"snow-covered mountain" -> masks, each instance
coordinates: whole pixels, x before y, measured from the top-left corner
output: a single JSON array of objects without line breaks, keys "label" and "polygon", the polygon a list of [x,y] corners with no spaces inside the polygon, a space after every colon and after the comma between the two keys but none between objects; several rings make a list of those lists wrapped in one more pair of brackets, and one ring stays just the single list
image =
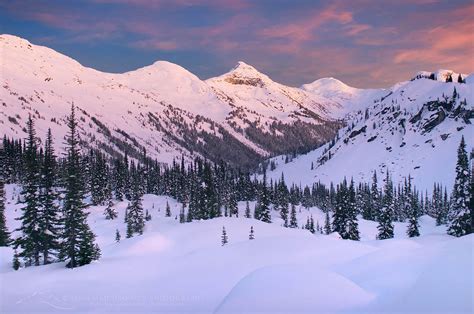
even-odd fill
[{"label": "snow-covered mountain", "polygon": [[57,148],[62,149],[66,127],[65,119],[73,102],[78,107],[82,139],[85,146],[102,148],[112,155],[126,152],[132,157],[136,157],[146,149],[148,155],[162,162],[168,162],[182,154],[189,158],[198,155],[214,160],[222,159],[235,165],[251,167],[266,157],[293,152],[307,152],[334,138],[340,128],[335,141],[298,158],[288,164],[283,164],[284,157],[275,157],[278,167],[271,175],[280,176],[282,171],[294,182],[308,184],[317,181],[339,181],[344,175],[366,180],[373,170],[390,169],[398,179],[411,174],[417,182],[452,182],[455,153],[461,135],[465,136],[469,146],[473,145],[473,129],[470,123],[473,116],[473,75],[459,74],[449,70],[440,70],[436,72],[419,72],[409,81],[398,83],[387,89],[359,89],[351,87],[334,78],[322,78],[299,88],[286,86],[273,81],[250,65],[240,62],[230,72],[204,81],[178,65],[161,61],[137,70],[120,74],[105,73],[83,66],[74,60],[48,48],[34,45],[23,39],[9,35],[0,35],[0,105],[0,125],[2,133],[15,138],[25,138],[24,127],[28,114],[32,114],[38,130],[38,136],[43,137],[49,127],[53,129]]},{"label": "snow-covered mountain", "polygon": [[338,104],[332,111],[334,116],[337,116],[344,119],[348,114],[362,110],[374,103],[374,100],[382,96],[388,92],[384,89],[360,89],[349,86],[334,78],[330,77],[331,78],[322,78],[308,84],[304,84],[301,88],[306,91],[324,98],[332,100]]},{"label": "snow-covered mountain", "polygon": [[[334,79],[324,79],[303,87],[308,90],[315,90],[320,94],[319,87],[323,85],[330,86],[329,91],[339,101],[347,104],[342,106],[347,108],[352,104],[360,104],[356,109],[361,109],[346,116],[347,126],[340,130],[335,140],[305,155],[301,155],[286,164],[284,155],[273,159],[277,168],[269,173],[270,178],[277,179],[284,173],[287,180],[297,184],[308,185],[318,181],[339,183],[345,176],[357,180],[370,181],[373,170],[384,173],[388,169],[397,183],[409,175],[413,176],[417,187],[430,192],[435,181],[451,187],[454,181],[457,146],[464,135],[469,152],[474,146],[474,86],[470,76],[445,70],[439,71],[422,76],[418,75],[410,81],[399,83],[387,90],[361,91],[346,87]],[[326,97],[330,97],[326,88]],[[462,82],[458,83],[459,75]],[[364,110],[363,104],[367,104]]]},{"label": "snow-covered mountain", "polygon": [[137,70],[121,74],[104,73],[83,66],[74,60],[48,48],[34,45],[23,39],[9,35],[0,35],[1,105],[0,122],[2,133],[15,138],[25,138],[24,127],[28,114],[32,114],[38,130],[38,136],[42,137],[51,126],[57,147],[62,147],[66,130],[65,119],[73,102],[79,110],[80,126],[84,145],[92,147],[101,147],[111,154],[126,152],[134,158],[146,150],[148,155],[165,163],[182,154],[190,158],[196,154],[214,160],[222,159],[236,165],[253,166],[263,157],[294,151],[307,151],[322,144],[332,137],[341,124],[331,113],[340,105],[323,97],[276,83],[250,66],[241,62],[230,72],[218,78],[203,81],[182,67],[168,62],[161,61]]}]

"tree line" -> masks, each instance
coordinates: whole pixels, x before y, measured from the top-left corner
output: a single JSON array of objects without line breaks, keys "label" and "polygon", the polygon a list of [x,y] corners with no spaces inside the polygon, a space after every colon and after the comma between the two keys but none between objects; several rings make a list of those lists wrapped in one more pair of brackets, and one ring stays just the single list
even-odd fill
[{"label": "tree line", "polygon": [[[473,181],[464,139],[459,144],[455,184],[450,195],[446,186],[435,184],[432,193],[420,192],[414,185],[409,175],[402,184],[395,186],[388,170],[379,184],[378,174],[374,171],[372,181],[355,184],[353,180],[344,179],[341,183],[325,185],[319,182],[303,187],[293,184],[288,186],[283,175],[276,181],[268,181],[265,170],[262,178],[229,166],[225,162],[214,163],[198,158],[186,163],[184,157],[166,165],[147,157],[146,150],[139,159],[122,156],[113,159],[100,150],[81,152],[74,107],[72,107],[68,122],[69,131],[66,137],[66,157],[57,157],[53,148],[52,134],[49,130],[43,147],[39,147],[33,120],[29,118],[26,127],[28,137],[23,141],[4,137],[0,152],[0,246],[13,245],[16,251],[14,264],[27,266],[45,264],[57,261],[66,261],[67,267],[76,267],[87,264],[100,257],[100,249],[95,243],[95,236],[87,223],[86,196],[90,196],[90,205],[107,205],[104,214],[106,219],[117,219],[113,201],[128,201],[125,218],[127,237],[143,233],[147,221],[151,219],[151,215],[141,207],[144,193],[171,196],[183,204],[178,219],[183,223],[223,216],[239,216],[238,201],[246,201],[245,217],[272,223],[272,217],[280,216],[283,227],[307,229],[313,233],[317,231],[328,234],[336,231],[344,239],[360,240],[357,216],[378,222],[377,239],[388,239],[394,236],[394,222],[408,222],[407,234],[411,237],[420,235],[419,217],[424,214],[434,217],[439,225],[448,223],[448,234],[460,236],[473,232]],[[6,225],[4,183],[18,183],[22,188],[18,201],[22,204],[22,215],[18,218],[21,222],[17,238],[12,239]],[[296,215],[296,205],[301,205],[307,208],[317,206],[327,215],[323,226],[315,225],[312,217],[308,217],[306,223],[299,227]],[[166,216],[171,216],[170,205],[166,205]],[[255,208],[250,208],[249,201],[256,201]],[[116,238],[120,239],[121,235],[117,231]]]}]

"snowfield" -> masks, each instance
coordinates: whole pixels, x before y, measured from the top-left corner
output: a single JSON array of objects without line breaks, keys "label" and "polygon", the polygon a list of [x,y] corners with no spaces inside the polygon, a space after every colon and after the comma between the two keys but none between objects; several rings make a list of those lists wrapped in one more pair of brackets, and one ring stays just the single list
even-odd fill
[{"label": "snowfield", "polygon": [[[103,213],[105,206],[90,206],[89,222],[96,235],[103,257],[97,262],[75,269],[66,269],[63,262],[13,271],[11,264],[13,252],[12,248],[0,248],[0,312],[36,312],[101,313],[115,311],[123,312],[226,313],[230,312],[387,313],[473,313],[473,279],[474,235],[458,238],[448,237],[444,226],[436,227],[433,219],[425,215],[420,220],[422,237],[408,239],[405,235],[406,223],[395,223],[395,239],[375,241],[376,223],[359,219],[362,242],[342,240],[336,235],[314,235],[306,230],[283,228],[277,212],[273,211],[273,223],[269,224],[243,217],[245,202],[239,203],[239,218],[228,217],[182,224],[176,218],[182,205],[165,196],[144,195],[143,206],[152,216],[152,220],[146,223],[144,235],[126,239],[124,217],[126,202],[115,204],[120,216],[114,220],[105,220]],[[8,185],[6,214],[10,231],[19,226],[19,222],[13,219],[21,213],[16,203],[18,186]],[[322,227],[325,215],[317,208],[297,208],[300,226],[311,215]],[[221,247],[221,234],[224,225],[230,242]],[[166,201],[171,205],[172,217],[165,217]],[[120,244],[115,242],[115,229],[120,231],[122,238]],[[255,231],[255,240],[247,239],[251,225]]]}]

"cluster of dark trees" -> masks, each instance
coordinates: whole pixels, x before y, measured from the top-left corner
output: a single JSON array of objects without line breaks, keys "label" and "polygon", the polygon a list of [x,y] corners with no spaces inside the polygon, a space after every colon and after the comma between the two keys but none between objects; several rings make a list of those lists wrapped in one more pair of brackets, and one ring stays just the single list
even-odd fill
[{"label": "cluster of dark trees", "polygon": [[[408,222],[407,234],[411,237],[420,235],[418,219],[423,213],[433,216],[439,224],[449,224],[449,234],[460,236],[473,232],[473,180],[463,138],[459,147],[454,189],[448,198],[447,188],[435,183],[432,195],[419,193],[409,176],[402,185],[395,187],[388,171],[379,187],[377,172],[373,173],[372,182],[355,184],[353,180],[327,186],[319,182],[303,188],[295,185],[288,186],[283,176],[276,182],[268,182],[265,171],[262,179],[223,163],[214,163],[198,158],[187,164],[183,158],[168,165],[163,165],[147,157],[144,151],[141,158],[129,160],[128,156],[112,158],[97,149],[81,153],[77,131],[77,125],[73,106],[68,122],[69,130],[66,140],[67,144],[66,157],[56,158],[53,147],[51,130],[47,135],[44,147],[39,147],[33,121],[30,116],[26,129],[29,137],[23,141],[4,138],[0,156],[0,245],[13,245],[16,250],[14,265],[20,266],[22,260],[25,266],[45,264],[55,261],[67,261],[67,267],[81,266],[99,258],[100,250],[94,242],[95,237],[87,224],[86,195],[92,205],[107,205],[104,214],[106,219],[115,219],[118,215],[114,208],[114,201],[129,201],[125,217],[128,237],[143,233],[146,223],[152,216],[142,208],[142,197],[145,193],[171,196],[183,204],[179,217],[181,223],[224,216],[239,216],[238,201],[247,201],[244,216],[270,223],[277,214],[281,217],[284,227],[295,228],[303,227],[314,233],[318,231],[326,233],[338,232],[343,239],[360,240],[357,216],[378,222],[378,239],[386,239],[394,236],[393,222]],[[17,183],[23,187],[19,200],[23,205],[18,238],[11,239],[5,223],[4,183]],[[301,205],[307,208],[314,206],[321,208],[326,214],[324,226],[315,225],[312,216],[303,226],[299,226],[296,216],[296,206]],[[256,201],[255,207],[250,210],[249,201]],[[165,216],[172,216],[168,204]],[[117,230],[116,239],[120,241],[120,235]]]},{"label": "cluster of dark trees", "polygon": [[[25,266],[47,264],[57,260],[66,261],[67,267],[73,268],[87,264],[100,257],[100,249],[94,242],[95,236],[88,225],[85,198],[85,190],[83,177],[82,158],[80,151],[74,107],[72,107],[71,114],[68,118],[69,131],[66,137],[67,148],[62,167],[61,188],[57,187],[59,175],[52,139],[51,130],[48,131],[44,147],[39,148],[33,120],[29,117],[26,128],[28,135],[22,146],[4,139],[4,148],[0,152],[0,211],[0,231],[1,245],[13,245],[15,252],[13,266],[18,269],[23,261]],[[17,230],[20,235],[12,240],[5,224],[5,199],[4,184],[16,176],[22,186],[21,194],[18,201],[23,204],[21,216],[17,218],[21,224]],[[12,155],[12,147],[21,148]],[[11,158],[15,156],[20,159]]]}]

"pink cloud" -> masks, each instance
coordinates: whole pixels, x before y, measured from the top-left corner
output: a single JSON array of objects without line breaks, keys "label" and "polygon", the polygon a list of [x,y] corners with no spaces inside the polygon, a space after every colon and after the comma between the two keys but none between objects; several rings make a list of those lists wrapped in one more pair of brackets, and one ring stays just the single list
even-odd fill
[{"label": "pink cloud", "polygon": [[132,47],[144,49],[158,50],[167,51],[172,51],[178,49],[178,45],[176,41],[168,40],[169,41],[163,40],[157,40],[151,39],[149,40],[143,40],[132,43]]},{"label": "pink cloud", "polygon": [[474,22],[471,17],[474,16],[474,5],[469,5],[461,9],[456,9],[450,12],[444,12],[445,23],[432,29],[414,31],[409,37],[411,41],[418,44],[410,48],[401,49],[395,54],[394,61],[397,64],[435,64],[441,67],[454,67],[454,70],[461,71],[470,72],[474,71],[474,62],[471,60],[474,55]]},{"label": "pink cloud", "polygon": [[301,42],[310,40],[315,37],[315,31],[319,29],[323,25],[330,22],[335,22],[341,24],[347,24],[353,21],[353,17],[352,13],[346,10],[341,10],[337,5],[332,5],[321,10],[317,10],[305,18],[295,22],[284,24],[279,24],[262,29],[259,33],[260,36],[264,38],[285,38],[291,41]]},{"label": "pink cloud", "polygon": [[130,6],[144,7],[150,9],[155,9],[163,7],[178,7],[201,6],[206,6],[213,7],[221,9],[230,9],[239,10],[247,8],[252,6],[252,2],[248,0],[90,0],[96,3],[111,4],[132,5]]}]

